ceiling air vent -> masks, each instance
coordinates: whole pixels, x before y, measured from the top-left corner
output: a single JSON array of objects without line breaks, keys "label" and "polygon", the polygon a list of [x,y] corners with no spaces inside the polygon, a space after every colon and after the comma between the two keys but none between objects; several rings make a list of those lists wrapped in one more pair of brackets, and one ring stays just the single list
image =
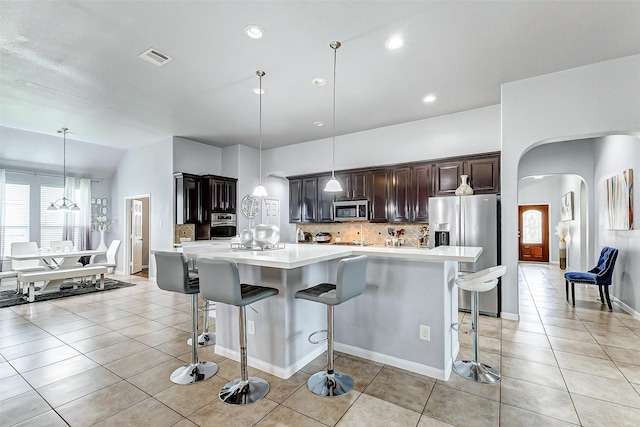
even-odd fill
[{"label": "ceiling air vent", "polygon": [[161,66],[173,60],[172,58],[164,54],[153,48],[150,48],[138,56],[142,59],[152,63],[157,66]]}]

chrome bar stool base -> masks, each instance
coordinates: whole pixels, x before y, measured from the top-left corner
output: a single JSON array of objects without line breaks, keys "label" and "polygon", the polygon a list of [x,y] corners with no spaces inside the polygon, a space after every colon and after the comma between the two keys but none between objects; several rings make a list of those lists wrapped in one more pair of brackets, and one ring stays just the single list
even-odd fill
[{"label": "chrome bar stool base", "polygon": [[[216,343],[216,337],[215,333],[209,332],[204,332],[198,336],[198,344],[201,348],[202,347],[208,346],[217,344]],[[192,340],[190,337],[187,342],[190,347],[192,344]]]},{"label": "chrome bar stool base", "polygon": [[192,384],[209,379],[218,372],[218,365],[211,362],[199,362],[193,365],[193,363],[181,366],[172,373],[170,377],[171,381],[177,384],[183,385]]},{"label": "chrome bar stool base", "polygon": [[473,361],[459,360],[454,362],[453,369],[457,374],[464,378],[479,383],[494,384],[501,381],[501,376],[499,372],[487,365]]},{"label": "chrome bar stool base", "polygon": [[249,377],[244,382],[240,377],[229,382],[220,390],[219,397],[222,402],[231,405],[244,405],[256,402],[266,396],[270,389],[268,382],[260,378],[254,377]]},{"label": "chrome bar stool base", "polygon": [[328,374],[327,371],[320,371],[311,376],[308,381],[308,387],[311,392],[319,396],[327,397],[340,396],[346,394],[354,388],[354,381],[351,376],[335,370],[333,374]]}]

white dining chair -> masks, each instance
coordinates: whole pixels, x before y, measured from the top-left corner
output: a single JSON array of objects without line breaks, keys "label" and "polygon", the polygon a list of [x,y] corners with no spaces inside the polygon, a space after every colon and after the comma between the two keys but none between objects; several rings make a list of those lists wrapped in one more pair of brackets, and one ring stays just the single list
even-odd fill
[{"label": "white dining chair", "polygon": [[113,240],[110,245],[107,251],[106,255],[92,255],[89,262],[85,267],[100,265],[107,266],[109,269],[109,273],[113,273],[116,267],[117,254],[122,240]]},{"label": "white dining chair", "polygon": [[[36,259],[32,260],[11,260],[11,270],[17,272],[27,272],[42,271],[46,270],[47,267],[40,265],[40,259]],[[36,242],[13,242],[11,245],[11,255],[34,255],[38,254],[38,247]],[[16,293],[20,293],[20,282],[17,281]]]}]

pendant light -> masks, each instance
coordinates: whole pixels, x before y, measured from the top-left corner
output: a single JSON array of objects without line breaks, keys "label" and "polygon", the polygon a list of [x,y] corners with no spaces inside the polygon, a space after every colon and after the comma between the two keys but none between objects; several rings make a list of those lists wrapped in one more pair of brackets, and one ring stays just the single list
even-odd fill
[{"label": "pendant light", "polygon": [[333,79],[333,113],[332,144],[332,174],[331,179],[327,182],[325,186],[324,191],[329,192],[342,192],[343,190],[339,181],[335,177],[335,127],[336,89],[336,62],[337,50],[342,44],[338,41],[334,41],[329,45],[334,51]]},{"label": "pendant light", "polygon": [[[64,194],[62,198],[50,203],[50,205],[46,210],[53,211],[72,211],[76,212],[81,210],[80,209],[75,202],[67,198]],[[57,133],[63,133],[63,179],[66,187],[66,135],[69,131],[69,128],[64,127],[57,131]]]},{"label": "pendant light", "polygon": [[260,84],[259,87],[259,183],[254,189],[252,195],[258,197],[263,197],[268,196],[266,189],[262,184],[262,92],[262,77],[266,74],[263,70],[259,70],[255,72],[259,77]]}]

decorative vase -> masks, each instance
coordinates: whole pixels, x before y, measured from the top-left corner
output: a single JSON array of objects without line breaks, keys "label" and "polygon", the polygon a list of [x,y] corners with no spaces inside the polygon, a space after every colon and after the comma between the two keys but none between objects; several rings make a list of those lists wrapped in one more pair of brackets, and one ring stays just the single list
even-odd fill
[{"label": "decorative vase", "polygon": [[562,238],[559,242],[559,261],[560,269],[565,270],[566,268],[566,241]]},{"label": "decorative vase", "polygon": [[468,175],[461,175],[460,178],[461,179],[461,183],[459,187],[455,190],[455,195],[461,196],[468,195],[473,195],[474,193],[473,189],[468,185]]},{"label": "decorative vase", "polygon": [[99,230],[100,236],[100,243],[96,250],[103,251],[107,251],[108,247],[106,246],[104,237],[105,231],[106,230]]}]

